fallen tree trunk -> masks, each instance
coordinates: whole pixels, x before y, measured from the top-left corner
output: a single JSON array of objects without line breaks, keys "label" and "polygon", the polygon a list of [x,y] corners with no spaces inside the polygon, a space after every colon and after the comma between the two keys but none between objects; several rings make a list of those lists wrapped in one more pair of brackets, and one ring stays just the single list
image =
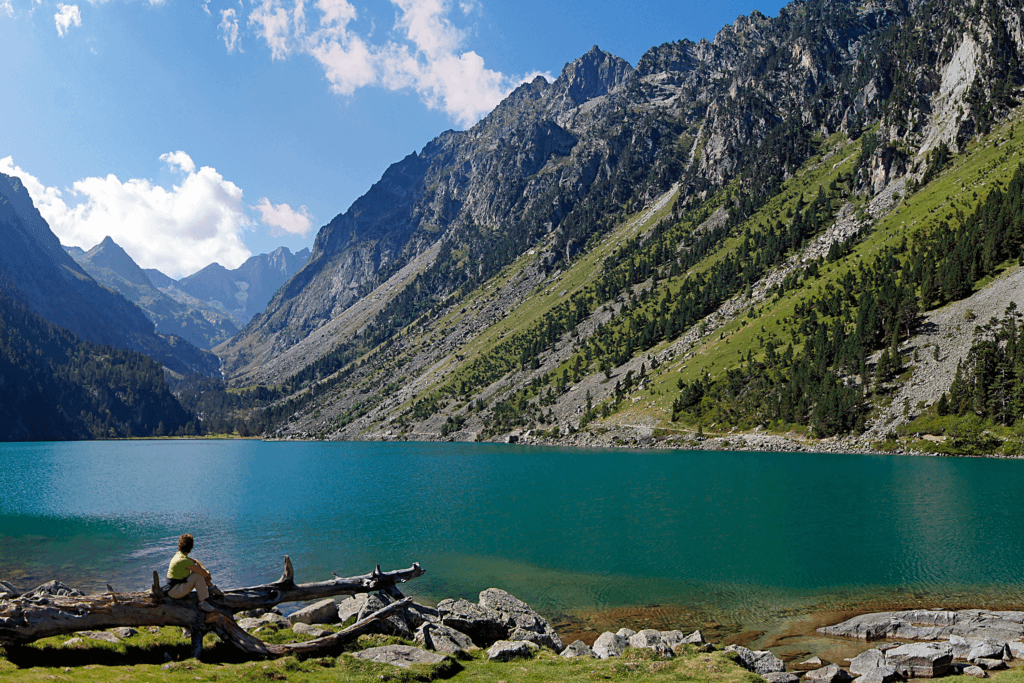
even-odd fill
[{"label": "fallen tree trunk", "polygon": [[[212,629],[226,641],[253,656],[277,656],[289,652],[306,654],[345,642],[345,638],[323,643],[309,650],[310,643],[301,643],[306,649],[266,644],[239,628],[232,615],[238,612],[255,609],[268,609],[285,602],[300,602],[390,589],[399,584],[422,575],[424,571],[417,562],[407,569],[381,573],[379,565],[368,574],[313,583],[295,584],[291,559],[285,556],[285,569],[280,579],[268,584],[229,590],[207,601],[217,609],[209,614],[200,610],[194,593],[180,599],[167,598],[160,585],[158,573],[154,571],[152,588],[148,591],[121,593],[111,591],[90,595],[29,595],[0,601],[0,645],[25,644],[42,638],[88,630],[100,630],[122,626],[179,626],[191,629],[194,656],[200,656],[203,633]],[[395,602],[364,621],[371,622],[399,608]]]}]

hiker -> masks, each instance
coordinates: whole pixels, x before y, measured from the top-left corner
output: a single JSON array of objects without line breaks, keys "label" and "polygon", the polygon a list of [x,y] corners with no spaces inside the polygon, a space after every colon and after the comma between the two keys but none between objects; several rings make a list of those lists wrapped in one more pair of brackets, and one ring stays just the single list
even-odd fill
[{"label": "hiker", "polygon": [[199,608],[206,612],[213,612],[215,608],[206,601],[210,594],[221,594],[219,590],[213,585],[211,573],[199,562],[188,556],[194,546],[194,539],[191,534],[185,533],[180,536],[178,543],[178,551],[171,560],[168,568],[167,575],[169,582],[166,593],[169,597],[177,599],[183,598],[195,590],[199,599]]}]

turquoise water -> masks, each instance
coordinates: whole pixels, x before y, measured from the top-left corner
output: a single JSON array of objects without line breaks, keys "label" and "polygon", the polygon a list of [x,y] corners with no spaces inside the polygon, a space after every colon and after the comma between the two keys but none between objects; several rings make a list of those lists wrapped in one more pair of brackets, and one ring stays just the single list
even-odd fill
[{"label": "turquoise water", "polygon": [[565,615],[652,604],[678,606],[693,620],[731,621],[748,627],[800,610],[839,608],[882,594],[897,602],[1024,603],[1024,461],[813,454],[568,449],[468,444],[364,443],[266,443],[255,441],[126,441],[0,445],[0,576],[25,589],[54,577],[85,589],[141,590],[150,584],[153,568],[163,573],[180,532],[196,535],[195,555],[211,569],[222,587],[262,583],[279,577],[284,554],[291,555],[300,582],[364,573],[378,563],[388,570],[420,562],[428,573],[408,586],[408,592],[428,598],[471,597],[491,585],[505,588],[551,615]]}]

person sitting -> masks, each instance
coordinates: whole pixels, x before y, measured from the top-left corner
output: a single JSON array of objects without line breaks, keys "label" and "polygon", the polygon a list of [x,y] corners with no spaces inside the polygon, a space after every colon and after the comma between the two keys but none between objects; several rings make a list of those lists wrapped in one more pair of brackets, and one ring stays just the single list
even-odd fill
[{"label": "person sitting", "polygon": [[185,533],[180,536],[178,543],[178,551],[171,560],[167,572],[169,583],[166,593],[171,598],[180,599],[190,594],[194,588],[199,599],[199,606],[203,611],[210,612],[214,611],[214,607],[207,602],[210,592],[219,593],[212,581],[212,575],[201,563],[188,556],[194,545],[194,539],[191,534]]}]

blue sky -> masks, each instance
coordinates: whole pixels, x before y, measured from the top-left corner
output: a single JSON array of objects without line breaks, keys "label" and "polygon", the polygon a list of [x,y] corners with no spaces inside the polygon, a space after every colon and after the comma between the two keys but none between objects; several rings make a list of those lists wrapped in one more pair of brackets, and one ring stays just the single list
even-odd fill
[{"label": "blue sky", "polygon": [[0,0],[0,171],[20,176],[62,243],[89,249],[109,234],[144,267],[156,267],[175,278],[190,274],[213,261],[235,268],[250,255],[286,246],[294,251],[312,245],[317,230],[364,193],[391,163],[420,148],[443,130],[471,126],[518,83],[539,73],[555,78],[563,66],[596,45],[635,64],[648,48],[671,40],[712,38],[722,26],[755,9],[776,17],[782,1],[739,0],[711,3],[685,0],[559,2],[467,0]]}]

